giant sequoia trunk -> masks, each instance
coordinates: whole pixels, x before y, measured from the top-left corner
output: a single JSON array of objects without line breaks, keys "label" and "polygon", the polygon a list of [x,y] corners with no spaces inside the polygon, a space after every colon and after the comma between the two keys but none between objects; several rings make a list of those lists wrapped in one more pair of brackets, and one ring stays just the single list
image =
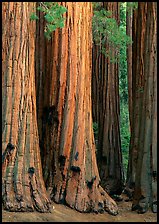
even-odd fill
[{"label": "giant sequoia trunk", "polygon": [[2,161],[2,197],[4,208],[10,211],[32,211],[36,210],[42,212],[48,212],[50,209],[50,201],[47,195],[42,175],[40,156],[39,141],[37,125],[36,112],[35,78],[34,65],[34,54],[35,48],[34,44],[35,22],[30,22],[30,13],[33,9],[34,3],[14,2],[2,3],[3,20],[2,45],[2,79],[2,147],[3,152]]},{"label": "giant sequoia trunk", "polygon": [[[93,117],[93,121],[98,123],[98,127],[99,131],[98,136],[98,143],[97,158],[101,181],[101,185],[111,194],[121,194],[123,187],[123,171],[122,164],[121,145],[119,123],[119,87],[118,74],[119,70],[118,63],[112,63],[108,57],[101,53],[102,46],[98,46],[94,45],[93,50],[93,62],[92,85],[92,103]],[[111,11],[113,16],[119,24],[119,3],[115,2],[107,2],[103,3],[103,7],[107,10]],[[107,42],[105,46],[106,50],[110,50],[115,59],[117,53],[115,48],[111,46]]]},{"label": "giant sequoia trunk", "polygon": [[156,93],[157,85],[156,83],[157,73],[156,33],[157,21],[156,3],[139,3],[138,10],[135,10],[133,17],[133,65],[132,72],[133,76],[132,83],[132,119],[131,136],[129,160],[128,173],[127,187],[132,190],[135,190],[133,194],[133,203],[132,210],[138,210],[139,213],[143,213],[147,211],[149,206],[152,206],[152,211],[157,212],[157,182],[156,178],[157,172],[157,111],[157,91]]},{"label": "giant sequoia trunk", "polygon": [[[136,111],[139,113],[140,120],[139,121],[139,129],[134,125],[132,130],[133,134],[137,132],[139,136],[136,136],[137,140],[137,146],[134,139],[132,143],[132,149],[137,148],[136,176],[135,177],[135,189],[133,199],[133,203],[132,210],[138,210],[139,213],[145,213],[151,205],[153,212],[157,212],[157,3],[153,2],[149,3],[139,3],[138,16],[138,25],[140,32],[136,34],[138,40],[142,40],[140,44],[141,48],[139,48],[137,54],[137,60],[140,55],[140,61],[136,60],[136,63],[139,63],[139,69],[135,74],[137,80],[142,80],[142,83],[138,82],[138,85],[136,89],[133,93],[136,93],[135,98],[136,96],[135,107],[138,102],[137,99],[138,95],[136,91],[142,91],[141,99],[140,104],[140,109]],[[133,116],[133,123],[137,119]],[[145,34],[142,36],[143,32]]]},{"label": "giant sequoia trunk", "polygon": [[[140,110],[141,112],[141,106],[143,93],[144,79],[143,60],[144,48],[145,28],[145,14],[147,9],[146,7],[142,8],[141,9],[141,5],[139,5],[137,11],[136,9],[133,13],[132,38],[133,40],[132,51],[133,51],[132,58],[132,75],[133,73],[132,81],[132,111],[130,111],[130,116],[132,120],[131,125],[131,137],[130,141],[129,158],[128,170],[127,181],[127,189],[131,198],[132,194],[131,194],[134,189],[136,172],[136,167],[138,155],[139,131],[140,127],[141,115]],[[129,92],[131,91],[131,89],[130,91],[131,86],[129,86]],[[128,75],[131,75],[130,71]],[[129,67],[128,72],[130,68]],[[129,103],[130,105],[130,100]]]},{"label": "giant sequoia trunk", "polygon": [[[40,126],[44,128],[40,138],[41,142],[41,152],[43,156],[44,178],[52,199],[58,203],[65,203],[71,207],[81,212],[96,211],[102,212],[105,210],[113,214],[117,214],[117,207],[115,203],[102,188],[99,184],[100,179],[96,162],[95,148],[92,124],[91,101],[91,59],[92,52],[91,43],[92,45],[91,30],[92,8],[91,3],[62,2],[61,4],[67,8],[65,26],[62,30],[60,29],[56,30],[50,43],[46,42],[46,51],[43,53],[39,52],[38,60],[43,60],[40,70],[42,68],[40,80],[38,80],[39,68],[39,61],[37,61],[37,77],[36,82],[38,98],[43,101],[39,106],[37,111],[39,119]],[[42,84],[48,86],[47,91],[43,91],[38,87]],[[42,26],[37,30],[38,34],[43,27]],[[48,60],[52,60],[45,63],[45,57]],[[37,39],[37,47],[39,48]]]}]

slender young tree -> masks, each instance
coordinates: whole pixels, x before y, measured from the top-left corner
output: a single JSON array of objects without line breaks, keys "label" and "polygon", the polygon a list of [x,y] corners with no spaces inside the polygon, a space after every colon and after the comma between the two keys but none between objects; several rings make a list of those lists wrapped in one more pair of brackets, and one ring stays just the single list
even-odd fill
[{"label": "slender young tree", "polygon": [[[100,180],[96,160],[91,107],[91,75],[92,53],[92,39],[91,35],[92,31],[92,3],[86,2],[62,2],[61,4],[67,8],[65,16],[65,25],[63,29],[57,29],[54,33],[50,42],[46,42],[46,47],[40,47],[47,50],[43,53],[39,52],[38,60],[43,60],[42,64],[37,61],[36,70],[36,80],[37,96],[41,104],[37,109],[39,120],[39,125],[44,128],[40,138],[41,144],[41,153],[43,158],[44,178],[47,187],[53,200],[58,203],[64,203],[77,210],[83,212],[87,212],[91,211],[102,212],[105,210],[112,214],[117,214],[117,205],[103,189],[100,185]],[[39,85],[48,86],[43,92]],[[42,25],[36,32],[41,33]],[[38,74],[42,76],[38,80]]]},{"label": "slender young tree", "polygon": [[[101,45],[94,44],[93,49],[92,90],[92,101],[93,121],[98,124],[98,143],[97,158],[102,187],[106,190],[111,194],[121,194],[123,189],[124,179],[122,164],[121,145],[120,135],[119,120],[119,82],[118,78],[119,72],[119,67],[117,62],[111,62],[110,57],[106,57],[101,51],[103,45],[101,40]],[[112,12],[112,17],[116,19],[116,20],[119,25],[119,2],[104,2],[99,10],[103,8],[108,11]],[[115,47],[111,46],[107,40],[105,44],[105,51],[109,50],[115,59],[117,53]]]},{"label": "slender young tree", "polygon": [[[127,48],[127,69],[128,77],[127,75],[128,79],[128,98],[129,114],[130,130],[131,133],[132,121],[132,44],[129,44]],[[132,9],[130,9],[130,10],[126,12],[126,34],[131,37],[132,40]],[[127,9],[129,3],[127,1]]]},{"label": "slender young tree", "polygon": [[36,108],[35,77],[34,67],[35,41],[35,22],[30,21],[30,14],[36,3],[18,2],[2,2],[2,10],[3,16],[2,25],[2,148],[3,152],[2,159],[2,197],[4,208],[10,211],[32,211],[36,210],[42,212],[46,212],[50,211],[51,202],[47,194],[43,180],[40,155],[38,131],[37,125]]}]

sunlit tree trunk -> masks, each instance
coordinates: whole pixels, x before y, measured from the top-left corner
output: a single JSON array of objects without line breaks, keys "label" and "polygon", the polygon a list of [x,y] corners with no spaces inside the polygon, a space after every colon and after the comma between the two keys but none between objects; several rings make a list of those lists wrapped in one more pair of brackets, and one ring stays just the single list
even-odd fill
[{"label": "sunlit tree trunk", "polygon": [[[121,145],[119,123],[119,82],[118,78],[119,68],[118,63],[112,63],[108,57],[101,53],[102,46],[93,45],[93,63],[92,82],[92,101],[93,121],[98,123],[98,132],[97,154],[97,158],[101,181],[101,185],[111,194],[121,194],[123,188],[123,184],[124,180],[122,164]],[[119,3],[115,2],[104,2],[103,6],[106,10],[111,11],[113,16],[117,21],[119,25]],[[117,53],[115,49],[107,42],[105,46],[106,50],[110,50],[115,59]]]},{"label": "sunlit tree trunk", "polygon": [[[138,20],[142,22],[138,24],[140,32],[136,34],[142,37],[142,33],[145,32],[144,38],[141,38],[142,40],[143,51],[139,51],[142,60],[136,60],[142,70],[142,73],[135,73],[136,77],[142,74],[143,78],[141,105],[139,112],[140,117],[139,128],[137,139],[138,146],[137,144],[138,153],[136,170],[135,183],[135,189],[133,199],[133,204],[132,209],[138,211],[138,213],[143,213],[147,211],[150,206],[153,212],[157,212],[157,2],[139,3],[140,18],[139,16]],[[135,132],[136,128],[134,127],[133,131]],[[141,24],[145,24],[142,28]]]},{"label": "sunlit tree trunk", "polygon": [[42,173],[40,155],[36,113],[35,77],[34,66],[34,58],[35,48],[34,44],[35,36],[35,22],[30,22],[30,13],[33,11],[34,3],[18,2],[4,3],[3,1],[2,6],[3,19],[2,22],[2,102],[2,149],[3,153],[2,158],[2,197],[4,208],[10,211],[32,211],[36,210],[42,212],[48,212],[50,209],[50,201],[45,188]]},{"label": "sunlit tree trunk", "polygon": [[[56,30],[52,37],[51,44],[52,50],[50,51],[46,42],[47,50],[45,54],[53,60],[47,64],[51,67],[43,69],[48,69],[51,75],[50,78],[46,78],[44,82],[48,82],[48,92],[38,91],[42,100],[48,98],[48,102],[44,100],[46,103],[42,110],[41,121],[43,128],[45,125],[45,130],[42,135],[41,140],[42,143],[41,150],[44,157],[43,161],[44,173],[44,178],[52,199],[58,203],[64,203],[77,210],[83,212],[93,211],[102,212],[105,210],[112,214],[117,214],[117,207],[115,203],[102,188],[99,184],[100,179],[96,162],[95,147],[92,125],[91,98],[91,77],[92,43],[91,31],[92,23],[92,3],[82,2],[64,2],[61,4],[67,8],[65,26],[62,30],[60,29]],[[37,89],[40,82],[41,81],[37,81]]]}]

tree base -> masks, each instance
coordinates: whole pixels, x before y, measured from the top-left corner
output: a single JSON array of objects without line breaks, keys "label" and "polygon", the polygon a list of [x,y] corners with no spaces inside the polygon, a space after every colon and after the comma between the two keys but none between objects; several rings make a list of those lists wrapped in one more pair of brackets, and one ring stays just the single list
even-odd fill
[{"label": "tree base", "polygon": [[112,215],[117,215],[118,213],[118,208],[116,203],[104,190],[100,185],[92,187],[92,189],[84,188],[83,189],[75,188],[73,184],[68,184],[64,194],[60,194],[62,191],[60,187],[60,186],[54,188],[51,192],[51,199],[55,202],[60,204],[64,204],[71,208],[76,210],[82,213],[91,213],[89,212],[98,213],[104,213],[105,211]]},{"label": "tree base", "polygon": [[36,211],[45,213],[53,211],[52,210],[51,205],[51,201],[48,196],[45,188],[41,173],[37,167],[30,167],[27,169],[25,169],[25,166],[19,168],[17,173],[16,171],[15,173],[16,167],[18,162],[17,153],[16,151],[9,152],[7,148],[4,154],[3,153],[2,170],[2,200],[3,208],[6,210],[13,212],[31,212]]}]

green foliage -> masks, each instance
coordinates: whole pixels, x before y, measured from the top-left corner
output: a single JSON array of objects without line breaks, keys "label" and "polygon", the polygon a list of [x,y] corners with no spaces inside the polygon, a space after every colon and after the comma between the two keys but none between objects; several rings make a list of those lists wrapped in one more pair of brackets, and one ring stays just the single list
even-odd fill
[{"label": "green foliage", "polygon": [[122,60],[120,60],[119,65],[119,87],[120,103],[123,104],[127,104],[128,106],[128,88],[127,73],[127,69],[126,52],[126,48],[125,46],[125,50],[124,47],[120,50],[120,55],[122,55]]},{"label": "green foliage", "polygon": [[98,124],[95,122],[93,122],[93,129],[95,137],[96,140],[98,136]]},{"label": "green foliage", "polygon": [[124,103],[121,103],[120,108],[120,115],[121,113],[120,120],[120,127],[121,143],[122,152],[123,160],[123,164],[124,172],[126,175],[128,162],[129,150],[130,134],[129,127],[129,120],[128,105]]},{"label": "green foliage", "polygon": [[[51,37],[52,32],[56,30],[58,28],[63,28],[65,19],[64,21],[63,15],[67,10],[66,8],[62,6],[55,2],[40,2],[38,8],[37,6],[37,10],[43,13],[45,18],[46,24],[44,32],[45,37],[48,39],[52,38]],[[37,15],[34,13],[32,13],[30,17],[31,20],[35,20],[39,19]]]},{"label": "green foliage", "polygon": [[132,10],[134,10],[138,8],[138,2],[127,2],[127,5],[126,10],[130,16],[131,12],[132,14]]},{"label": "green foliage", "polygon": [[[126,45],[122,45],[124,46],[120,49],[120,55],[122,55],[122,60],[119,61],[119,85],[120,105],[120,128],[121,144],[123,160],[123,164],[124,172],[126,175],[128,163],[129,149],[130,134],[129,125],[129,120],[128,101],[128,87],[127,72],[127,68],[126,49]],[[120,6],[120,24],[123,28],[123,30],[126,34],[126,5],[125,3],[121,3]]]},{"label": "green foliage", "polygon": [[99,133],[98,123],[94,122],[93,123],[93,127],[94,137],[95,141],[96,149],[98,149],[98,131]]},{"label": "green foliage", "polygon": [[[93,40],[95,44],[101,46],[101,52],[106,56],[110,58],[111,62],[116,62],[120,59],[121,60],[123,60],[122,56],[123,56],[120,52],[121,49],[126,47],[127,45],[132,43],[131,39],[130,37],[126,35],[125,28],[122,23],[120,26],[117,23],[116,19],[112,18],[112,12],[107,10],[102,7],[100,1],[98,4],[97,2],[93,4],[94,10],[94,15],[92,21],[93,36]],[[115,48],[116,52],[116,54],[112,56],[112,48]],[[109,46],[109,48],[106,48],[106,42]]]},{"label": "green foliage", "polygon": [[30,20],[38,20],[39,19],[37,15],[35,13],[31,13],[30,18]]}]

